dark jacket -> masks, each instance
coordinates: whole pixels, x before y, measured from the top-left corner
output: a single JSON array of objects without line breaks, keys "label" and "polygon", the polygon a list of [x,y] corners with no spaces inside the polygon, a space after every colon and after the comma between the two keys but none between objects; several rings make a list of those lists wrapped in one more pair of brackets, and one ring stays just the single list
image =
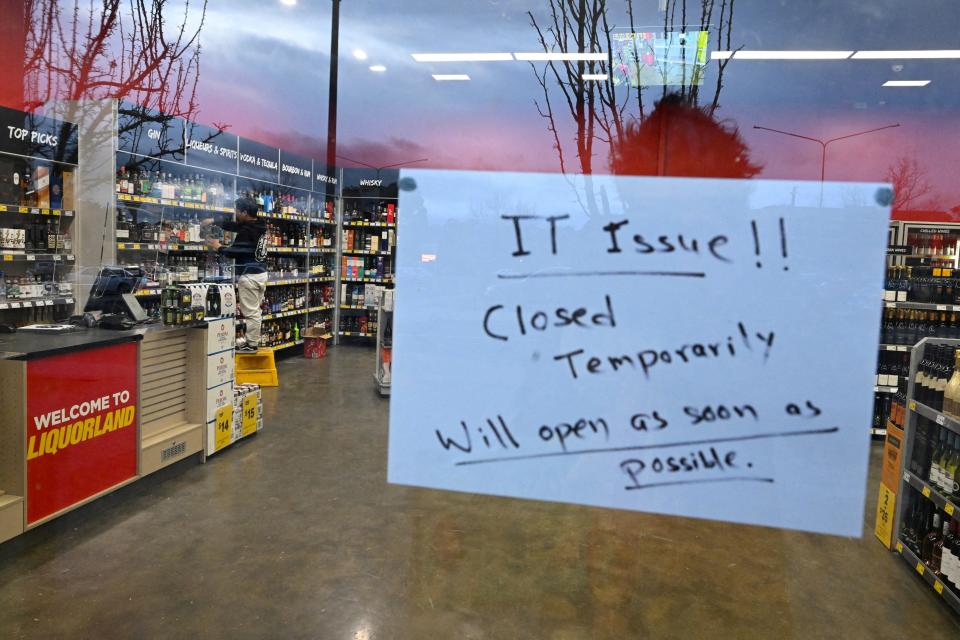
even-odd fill
[{"label": "dark jacket", "polygon": [[266,225],[260,218],[248,222],[220,221],[219,226],[227,231],[235,232],[236,236],[231,246],[221,246],[219,250],[220,255],[236,260],[236,275],[267,273],[266,261],[267,257],[266,236],[265,238]]}]

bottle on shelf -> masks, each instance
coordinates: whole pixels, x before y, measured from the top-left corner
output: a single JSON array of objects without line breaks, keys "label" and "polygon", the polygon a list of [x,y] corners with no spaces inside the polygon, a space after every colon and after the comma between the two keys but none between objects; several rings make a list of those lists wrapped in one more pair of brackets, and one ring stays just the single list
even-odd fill
[{"label": "bottle on shelf", "polygon": [[[931,556],[930,566],[933,570],[935,574],[940,575],[942,564],[944,542],[949,533],[949,520],[944,518],[941,530],[933,545]],[[934,526],[936,529],[937,525],[935,522]]]},{"label": "bottle on shelf", "polygon": [[938,429],[932,444],[932,452],[928,470],[925,476],[928,482],[935,488],[939,488],[941,477],[941,471],[939,463],[946,445],[945,443],[944,434],[942,429]]},{"label": "bottle on shelf", "polygon": [[960,436],[954,435],[952,455],[946,463],[942,480],[944,495],[948,498],[954,500],[960,499]]},{"label": "bottle on shelf", "polygon": [[932,566],[934,548],[940,536],[940,517],[939,513],[933,513],[932,518],[932,523],[924,529],[928,530],[921,543],[921,560],[928,566]]},{"label": "bottle on shelf", "polygon": [[960,418],[960,349],[954,349],[953,354],[953,359],[954,365],[952,374],[945,386],[942,411],[950,416]]}]

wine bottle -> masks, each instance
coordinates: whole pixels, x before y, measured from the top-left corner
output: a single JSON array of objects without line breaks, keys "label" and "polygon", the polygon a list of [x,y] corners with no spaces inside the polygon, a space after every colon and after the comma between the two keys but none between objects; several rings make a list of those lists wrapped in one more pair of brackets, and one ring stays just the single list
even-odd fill
[{"label": "wine bottle", "polygon": [[953,417],[960,415],[960,349],[954,349],[954,371],[945,388],[942,412]]},{"label": "wine bottle", "polygon": [[921,546],[921,560],[928,566],[932,566],[933,558],[933,550],[938,540],[940,533],[940,517],[939,513],[934,513],[932,523],[922,541]]},{"label": "wine bottle", "polygon": [[934,487],[939,489],[941,477],[941,470],[939,465],[939,461],[944,449],[945,443],[943,437],[943,429],[938,429],[937,437],[932,448],[933,452],[931,457],[927,474],[928,483]]},{"label": "wine bottle", "polygon": [[942,560],[944,543],[946,538],[949,533],[949,523],[945,518],[939,536],[935,541],[932,548],[930,566],[934,573],[939,575],[941,571]]}]

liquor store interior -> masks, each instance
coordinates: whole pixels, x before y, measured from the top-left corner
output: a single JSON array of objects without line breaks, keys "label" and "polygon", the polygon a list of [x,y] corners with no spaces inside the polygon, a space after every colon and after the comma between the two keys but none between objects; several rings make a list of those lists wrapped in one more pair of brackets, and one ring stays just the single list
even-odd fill
[{"label": "liquor store interior", "polygon": [[[24,3],[1,30],[0,97],[0,623],[11,637],[46,637],[599,638],[747,637],[956,638],[960,632],[960,193],[956,187],[960,102],[954,81],[960,52],[949,48],[960,9],[933,2],[913,15],[852,0],[817,9],[761,2],[603,2],[423,3],[187,2]],[[856,419],[774,434],[760,402],[743,397],[781,382],[791,420],[813,421],[841,406]],[[802,327],[783,328],[807,298],[830,303],[802,309],[838,335],[806,335],[807,355],[784,358]],[[756,461],[729,448],[747,442],[790,473],[748,476]],[[665,406],[674,400],[703,440],[682,436]],[[829,483],[840,447],[851,453],[843,487]],[[843,434],[832,453],[804,438],[815,432]],[[590,465],[620,453],[612,481]],[[630,408],[627,440],[607,414]],[[882,244],[853,232],[870,216]],[[536,406],[551,418],[520,427]],[[870,373],[835,381],[835,368]],[[823,525],[843,517],[858,532]],[[872,251],[884,264],[853,264]],[[747,237],[719,227],[734,219]]]}]

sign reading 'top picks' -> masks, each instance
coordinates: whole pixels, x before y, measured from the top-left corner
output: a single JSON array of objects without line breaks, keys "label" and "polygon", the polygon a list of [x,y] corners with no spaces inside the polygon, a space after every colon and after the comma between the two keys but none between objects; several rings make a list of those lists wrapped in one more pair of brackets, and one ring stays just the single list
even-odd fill
[{"label": "sign reading 'top picks'", "polygon": [[884,185],[460,172],[416,170],[402,173],[398,256],[388,476],[392,483],[663,513],[857,536],[861,531],[890,191]]}]

